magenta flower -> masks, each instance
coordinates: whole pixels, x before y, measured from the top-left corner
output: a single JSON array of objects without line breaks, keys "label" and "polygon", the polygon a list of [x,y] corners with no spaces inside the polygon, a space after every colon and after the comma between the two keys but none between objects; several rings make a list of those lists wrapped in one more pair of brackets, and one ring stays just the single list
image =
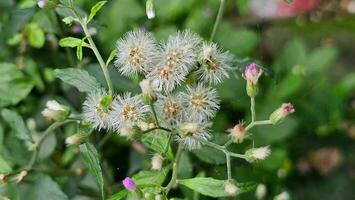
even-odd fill
[{"label": "magenta flower", "polygon": [[75,33],[81,33],[83,30],[81,26],[82,25],[76,24],[78,25],[74,25],[72,28],[72,32]]},{"label": "magenta flower", "polygon": [[260,76],[262,75],[263,71],[254,63],[253,63],[246,67],[243,75],[244,79],[253,84],[254,85],[256,85]]},{"label": "magenta flower", "polygon": [[122,182],[124,187],[130,191],[133,192],[136,190],[136,186],[134,182],[130,177],[126,177]]}]

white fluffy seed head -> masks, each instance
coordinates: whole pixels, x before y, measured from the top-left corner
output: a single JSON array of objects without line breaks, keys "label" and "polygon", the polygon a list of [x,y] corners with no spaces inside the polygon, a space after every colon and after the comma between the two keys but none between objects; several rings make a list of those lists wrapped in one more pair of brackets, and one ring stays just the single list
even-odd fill
[{"label": "white fluffy seed head", "polygon": [[228,193],[230,195],[234,195],[238,192],[239,188],[231,181],[226,181],[225,184],[225,188],[224,188],[226,193]]},{"label": "white fluffy seed head", "polygon": [[112,122],[115,127],[119,130],[122,128],[128,127],[132,127],[138,124],[138,122],[143,121],[145,115],[149,110],[148,106],[144,104],[140,95],[132,96],[131,93],[126,93],[122,96],[124,97],[119,96],[115,99],[113,103],[112,118]]},{"label": "white fluffy seed head", "polygon": [[270,155],[271,151],[268,145],[264,147],[254,148],[247,150],[246,154],[245,152],[246,158],[246,160],[250,162],[256,162],[262,160],[264,160]]},{"label": "white fluffy seed head", "polygon": [[209,119],[213,117],[218,109],[219,109],[219,105],[220,101],[217,94],[216,90],[210,87],[206,87],[201,84],[196,85],[198,86],[192,87],[187,86],[187,91],[181,94],[184,107],[189,108],[185,110],[187,116],[191,116],[193,118],[205,119]]},{"label": "white fluffy seed head", "polygon": [[137,75],[139,73],[145,72],[147,69],[153,67],[155,62],[155,58],[157,54],[157,48],[154,40],[150,33],[139,30],[140,31],[132,31],[125,34],[122,39],[117,42],[117,58],[115,64],[120,72],[124,75],[129,76]]},{"label": "white fluffy seed head", "polygon": [[208,122],[200,119],[186,118],[187,119],[182,119],[177,125],[178,135],[175,136],[175,140],[179,143],[183,145],[184,149],[191,150],[200,148],[201,146],[200,140],[208,140],[211,136],[208,129],[212,125]]},{"label": "white fluffy seed head", "polygon": [[215,43],[208,43],[204,42],[199,53],[198,58],[200,64],[200,68],[195,72],[199,75],[201,81],[203,81],[212,85],[214,85],[218,84],[222,82],[224,78],[228,78],[229,76],[228,72],[231,68],[230,66],[233,60],[233,56],[228,52],[222,52]]},{"label": "white fluffy seed head", "polygon": [[155,90],[160,92],[169,93],[172,91],[185,80],[188,73],[177,68],[174,68],[170,66],[160,62],[156,67],[150,70],[147,76],[148,78],[152,80],[152,85],[154,89]]},{"label": "white fluffy seed head", "polygon": [[94,128],[101,129],[112,129],[112,114],[111,116],[112,110],[112,104],[108,103],[108,104],[104,109],[100,104],[100,102],[105,98],[109,97],[106,91],[102,90],[98,90],[88,94],[84,103],[83,102],[83,107],[84,119],[88,122],[92,124]]},{"label": "white fluffy seed head", "polygon": [[175,95],[169,95],[165,96],[161,95],[158,97],[157,104],[157,110],[162,119],[170,123],[174,123],[181,119],[184,113],[183,104],[182,106],[181,100],[182,99]]}]

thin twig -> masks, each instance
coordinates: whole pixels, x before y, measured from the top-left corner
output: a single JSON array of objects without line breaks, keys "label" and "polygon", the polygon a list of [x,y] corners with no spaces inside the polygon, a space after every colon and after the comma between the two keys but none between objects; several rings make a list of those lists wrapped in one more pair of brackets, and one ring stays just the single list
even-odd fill
[{"label": "thin twig", "polygon": [[225,0],[221,0],[219,9],[217,15],[214,25],[210,38],[210,41],[213,41],[217,31],[218,27],[223,15],[224,6],[225,2]]}]

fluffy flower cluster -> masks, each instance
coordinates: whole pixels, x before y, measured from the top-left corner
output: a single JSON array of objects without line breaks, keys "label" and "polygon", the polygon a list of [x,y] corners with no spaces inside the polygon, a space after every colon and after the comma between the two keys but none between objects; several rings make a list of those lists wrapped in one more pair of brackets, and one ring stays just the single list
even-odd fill
[{"label": "fluffy flower cluster", "polygon": [[[111,96],[102,90],[93,92],[89,94],[84,104],[85,119],[93,124],[94,128],[116,131],[125,136],[131,137],[138,129],[142,130],[141,124],[153,122],[154,113],[149,110],[149,104],[153,104],[156,109],[156,116],[160,124],[174,130],[178,133],[175,137],[176,141],[182,143],[186,149],[192,149],[200,147],[200,140],[207,140],[210,136],[208,129],[210,125],[209,120],[213,118],[219,108],[220,101],[216,91],[213,87],[227,77],[233,59],[231,54],[223,51],[214,43],[203,42],[199,36],[187,30],[171,35],[165,42],[158,44],[150,33],[141,30],[126,33],[117,43],[117,52],[115,64],[120,73],[129,77],[142,75],[146,78],[141,82],[142,94],[134,96],[130,94]],[[197,82],[196,84],[188,84],[187,82]],[[191,76],[194,80],[190,81]]]}]

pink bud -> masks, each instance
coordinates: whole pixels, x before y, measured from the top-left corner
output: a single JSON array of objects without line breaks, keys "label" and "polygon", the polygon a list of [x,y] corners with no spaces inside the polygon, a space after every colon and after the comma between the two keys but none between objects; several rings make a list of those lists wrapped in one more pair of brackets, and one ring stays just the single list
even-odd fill
[{"label": "pink bud", "polygon": [[136,186],[134,182],[130,177],[126,177],[122,182],[124,187],[130,191],[133,192],[136,190]]},{"label": "pink bud", "polygon": [[243,75],[245,80],[248,80],[246,81],[253,83],[251,84],[256,85],[260,76],[261,76],[263,72],[262,69],[261,69],[254,63],[251,64],[245,68],[244,74]]},{"label": "pink bud", "polygon": [[37,3],[38,7],[40,8],[44,8],[47,2],[45,1],[47,0],[38,0]]},{"label": "pink bud", "polygon": [[295,112],[294,106],[290,103],[283,103],[282,105],[271,114],[269,118],[272,123],[275,124],[279,123],[280,122],[290,114],[294,112]]},{"label": "pink bud", "polygon": [[290,103],[283,103],[281,107],[282,107],[284,116],[288,116],[287,115],[292,113],[295,112],[294,106]]},{"label": "pink bud", "polygon": [[81,33],[83,30],[81,26],[82,25],[77,25],[79,24],[75,25],[72,27],[72,32],[75,33]]}]

